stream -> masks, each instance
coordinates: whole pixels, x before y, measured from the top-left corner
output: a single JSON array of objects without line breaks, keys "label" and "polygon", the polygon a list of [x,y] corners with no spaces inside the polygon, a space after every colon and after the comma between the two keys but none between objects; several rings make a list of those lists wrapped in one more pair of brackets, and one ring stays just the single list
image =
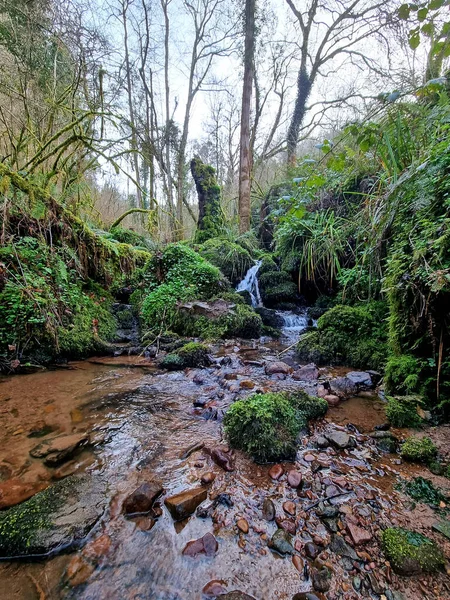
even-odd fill
[{"label": "stream", "polygon": [[[380,526],[394,523],[406,526],[421,523],[429,536],[434,511],[425,505],[414,508],[395,486],[398,479],[424,473],[423,467],[402,464],[397,454],[382,453],[368,433],[385,421],[384,405],[373,390],[356,394],[333,408],[302,437],[294,463],[281,465],[284,476],[273,477],[272,465],[258,465],[240,452],[231,452],[222,434],[221,419],[230,403],[258,391],[297,390],[301,388],[315,395],[322,381],[347,374],[349,369],[320,369],[315,378],[296,379],[299,366],[293,349],[286,351],[307,321],[305,314],[283,313],[285,325],[281,340],[266,338],[251,342],[232,340],[211,346],[212,364],[209,368],[170,372],[160,371],[153,359],[138,357],[97,358],[68,364],[68,368],[0,379],[0,425],[4,436],[0,451],[0,502],[22,492],[26,497],[69,476],[80,474],[89,478],[90,488],[101,494],[105,506],[80,546],[44,559],[0,562],[0,598],[10,600],[104,600],[201,600],[240,590],[241,595],[223,596],[230,599],[285,600],[308,598],[386,598],[391,599],[450,598],[449,578],[445,575],[405,578],[395,575],[379,553],[378,535]],[[199,488],[208,473],[206,508],[217,499],[209,513],[175,522],[163,500],[182,491]],[[43,440],[78,434],[88,436],[89,442],[55,468],[29,454]],[[123,514],[124,500],[142,483],[158,479],[164,490],[153,516],[130,517]],[[345,552],[335,550],[335,538],[344,535],[349,516],[369,533],[363,548],[350,539]],[[294,556],[278,553],[267,544],[279,526],[293,533]],[[213,533],[218,547],[211,555],[190,556],[182,553],[188,543]],[[313,572],[326,564],[334,575],[327,595],[317,590]],[[337,432],[354,441],[340,449],[323,441],[326,434]],[[232,460],[232,471],[225,470],[211,458],[213,449],[219,449]],[[269,499],[276,510],[276,521],[264,519],[262,508]],[[303,484],[297,488],[290,485],[285,474],[291,470],[302,475]],[[324,502],[332,509],[327,522],[319,510]],[[448,428],[441,436],[441,445],[448,445]],[[439,539],[448,553],[449,543]],[[449,480],[437,478],[443,487]]]}]

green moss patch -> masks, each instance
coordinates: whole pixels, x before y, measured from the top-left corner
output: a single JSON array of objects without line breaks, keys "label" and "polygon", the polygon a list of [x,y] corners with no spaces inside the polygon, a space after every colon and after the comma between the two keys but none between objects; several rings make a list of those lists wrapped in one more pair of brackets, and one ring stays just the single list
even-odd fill
[{"label": "green moss patch", "polygon": [[441,492],[441,491],[434,487],[431,481],[422,477],[415,477],[410,481],[405,483],[403,487],[404,491],[413,499],[419,502],[427,503],[432,505],[439,506],[440,502],[445,500],[445,498]]},{"label": "green moss patch", "polygon": [[322,399],[310,397],[304,392],[299,392],[294,394],[280,393],[256,394],[246,399],[235,402],[229,409],[224,418],[224,427],[230,443],[233,447],[243,450],[252,456],[257,462],[266,462],[287,459],[291,459],[295,456],[297,436],[306,425],[309,419],[316,418],[324,415],[327,409],[327,403]]},{"label": "green moss patch", "polygon": [[438,546],[430,539],[419,533],[400,528],[388,528],[382,534],[382,544],[384,552],[391,563],[395,571],[404,575],[411,575],[423,572],[433,572],[441,569],[445,563],[444,555]]},{"label": "green moss patch", "polygon": [[419,427],[422,422],[422,420],[417,411],[417,406],[421,404],[421,399],[416,396],[398,396],[396,397],[388,397],[388,403],[386,409],[386,415],[390,423],[395,427]]},{"label": "green moss patch", "polygon": [[190,342],[171,354],[166,355],[159,365],[169,370],[178,370],[190,367],[191,368],[195,368],[207,366],[210,364],[207,346],[197,342]]},{"label": "green moss patch", "polygon": [[198,247],[199,254],[212,264],[219,268],[234,287],[241,281],[254,262],[249,252],[236,243],[231,242],[227,240],[214,238],[208,240],[203,244]]},{"label": "green moss patch", "polygon": [[259,275],[258,281],[261,295],[264,305],[268,307],[273,307],[282,303],[295,303],[298,299],[298,292],[296,284],[294,283],[290,274],[284,271],[276,270],[271,271],[267,270],[263,270]]},{"label": "green moss patch", "polygon": [[432,460],[437,454],[437,448],[429,437],[420,438],[414,437],[408,437],[404,443],[401,450],[401,456],[408,461],[415,462],[426,463]]}]

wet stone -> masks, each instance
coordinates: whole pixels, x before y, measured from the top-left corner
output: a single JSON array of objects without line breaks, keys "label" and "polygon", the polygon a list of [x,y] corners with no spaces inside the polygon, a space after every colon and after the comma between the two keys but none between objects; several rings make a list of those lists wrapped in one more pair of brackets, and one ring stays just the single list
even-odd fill
[{"label": "wet stone", "polygon": [[269,471],[269,475],[272,479],[277,480],[281,478],[284,473],[284,469],[281,465],[277,464],[272,466]]},{"label": "wet stone", "polygon": [[271,539],[270,544],[272,548],[281,554],[294,554],[294,549],[292,543],[292,536],[287,532],[282,529],[278,529],[274,534]]},{"label": "wet stone", "polygon": [[284,362],[279,361],[277,362],[270,362],[266,363],[265,367],[265,371],[266,375],[270,375],[279,374],[288,375],[292,370],[292,368]]},{"label": "wet stone", "polygon": [[128,515],[142,513],[146,513],[150,511],[155,500],[163,491],[162,483],[154,479],[153,481],[144,483],[140,486],[131,494],[127,497],[123,504],[123,512]]},{"label": "wet stone", "polygon": [[211,533],[207,533],[201,538],[188,542],[183,551],[183,555],[189,556],[193,558],[197,557],[200,554],[204,554],[209,557],[212,557],[217,552],[218,546],[217,540],[215,538]]},{"label": "wet stone", "polygon": [[43,482],[27,483],[18,478],[12,478],[0,483],[0,509],[4,509],[21,503],[30,498],[47,487],[47,483]]},{"label": "wet stone", "polygon": [[354,549],[340,536],[334,535],[332,538],[330,546],[330,550],[336,554],[342,557],[347,557],[353,560],[358,560],[358,557]]},{"label": "wet stone", "polygon": [[273,501],[269,499],[265,499],[263,503],[262,512],[263,518],[268,521],[273,521],[275,518],[276,510],[275,512],[275,507]]},{"label": "wet stone", "polygon": [[314,544],[312,542],[308,542],[304,547],[305,553],[308,558],[314,559],[317,557],[320,552],[320,548],[319,548]]},{"label": "wet stone", "polygon": [[299,472],[294,470],[290,470],[287,477],[287,482],[289,486],[295,489],[300,487],[302,480],[302,473]]},{"label": "wet stone", "polygon": [[211,459],[219,466],[226,471],[230,472],[234,470],[232,459],[231,455],[223,450],[219,448],[215,448],[210,451]]},{"label": "wet stone", "polygon": [[214,598],[226,592],[226,582],[222,580],[212,580],[205,585],[202,591],[203,595],[208,598]]},{"label": "wet stone", "polygon": [[323,436],[318,436],[316,440],[316,444],[318,448],[327,448],[330,444],[330,442]]},{"label": "wet stone", "polygon": [[296,555],[295,554],[292,558],[292,562],[295,568],[301,573],[303,573],[304,566],[304,562],[303,560],[300,556]]},{"label": "wet stone", "polygon": [[314,589],[320,592],[326,592],[330,589],[332,576],[331,571],[325,567],[319,570],[313,570],[312,575],[312,581]]},{"label": "wet stone", "polygon": [[339,449],[344,449],[348,447],[350,440],[349,435],[343,431],[336,430],[329,433],[326,433],[325,436],[330,443],[334,446]]},{"label": "wet stone", "polygon": [[56,466],[69,459],[82,447],[89,443],[89,437],[85,434],[73,434],[66,436],[60,436],[42,442],[30,450],[30,455],[34,458],[44,458],[44,462],[49,466]]},{"label": "wet stone", "polygon": [[298,381],[312,381],[317,380],[319,375],[319,371],[317,367],[314,363],[311,363],[302,367],[301,367],[292,374],[292,378]]},{"label": "wet stone", "polygon": [[247,534],[249,530],[249,526],[247,521],[245,520],[247,519],[239,519],[236,524],[239,530],[245,534]]},{"label": "wet stone", "polygon": [[207,498],[207,490],[204,488],[197,488],[195,489],[187,490],[171,497],[165,498],[165,503],[172,517],[176,521],[182,520],[193,514],[198,506]]},{"label": "wet stone", "polygon": [[205,485],[208,485],[215,481],[216,475],[212,472],[206,472],[208,473],[204,473],[201,477],[201,483]]},{"label": "wet stone", "polygon": [[254,597],[244,593],[245,592],[237,591],[238,590],[234,591],[217,596],[216,600],[256,600]]},{"label": "wet stone", "polygon": [[369,542],[373,537],[370,531],[362,528],[348,521],[347,525],[347,529],[351,537],[354,544],[357,545],[363,544]]}]

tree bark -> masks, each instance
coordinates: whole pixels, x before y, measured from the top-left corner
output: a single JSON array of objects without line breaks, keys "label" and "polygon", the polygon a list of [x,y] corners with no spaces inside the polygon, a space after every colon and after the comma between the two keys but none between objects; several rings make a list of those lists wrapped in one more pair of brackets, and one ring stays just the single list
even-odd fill
[{"label": "tree bark", "polygon": [[250,148],[250,117],[254,67],[255,31],[255,10],[256,0],[246,0],[245,11],[245,40],[244,63],[244,75],[241,118],[240,147],[239,201],[239,229],[240,233],[244,233],[250,230],[251,212],[251,164],[252,162]]},{"label": "tree bark", "polygon": [[299,71],[297,81],[297,95],[294,110],[288,131],[287,138],[287,155],[288,165],[295,166],[296,156],[296,152],[300,128],[305,116],[306,110],[306,104],[311,91],[312,83],[305,67],[303,64]]}]

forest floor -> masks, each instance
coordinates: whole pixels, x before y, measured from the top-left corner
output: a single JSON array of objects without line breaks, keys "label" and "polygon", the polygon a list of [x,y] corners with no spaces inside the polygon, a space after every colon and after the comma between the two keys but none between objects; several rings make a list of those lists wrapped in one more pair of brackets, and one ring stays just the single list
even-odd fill
[{"label": "forest floor", "polygon": [[[181,600],[222,597],[231,599],[284,600],[311,598],[450,599],[450,576],[444,573],[406,577],[395,574],[380,550],[380,531],[389,526],[409,527],[435,540],[450,560],[450,541],[432,527],[446,518],[447,500],[436,506],[412,501],[401,489],[401,483],[421,475],[432,482],[450,502],[450,480],[431,474],[427,468],[403,462],[398,453],[381,452],[370,432],[385,421],[384,404],[374,392],[364,392],[336,405],[302,437],[295,462],[260,466],[241,453],[231,451],[222,435],[221,416],[234,400],[260,390],[269,391],[304,389],[314,394],[320,381],[347,373],[320,369],[319,380],[300,381],[272,367],[281,360],[296,370],[295,354],[277,355],[283,346],[269,341],[251,345],[235,341],[212,347],[213,364],[210,368],[161,373],[152,360],[135,357],[101,358],[70,364],[69,368],[0,379],[0,424],[4,440],[0,450],[0,501],[2,509],[68,477],[88,477],[89,494],[96,491],[97,516],[79,548],[68,543],[66,552],[31,561],[7,561],[0,563],[0,597],[15,600],[75,598],[82,600],[124,599]],[[126,516],[123,509],[134,490],[147,481],[164,489],[150,516]],[[191,490],[189,517],[175,523],[164,501],[184,490]],[[424,427],[443,455],[450,452],[450,426]],[[61,514],[69,523],[79,507],[75,505]],[[407,430],[391,430],[399,440],[409,434]],[[324,575],[323,566],[333,573],[330,582]],[[53,453],[42,452],[48,439]],[[86,503],[86,494],[74,502]],[[52,464],[48,456],[61,458]],[[241,594],[225,595],[239,589]]]}]

